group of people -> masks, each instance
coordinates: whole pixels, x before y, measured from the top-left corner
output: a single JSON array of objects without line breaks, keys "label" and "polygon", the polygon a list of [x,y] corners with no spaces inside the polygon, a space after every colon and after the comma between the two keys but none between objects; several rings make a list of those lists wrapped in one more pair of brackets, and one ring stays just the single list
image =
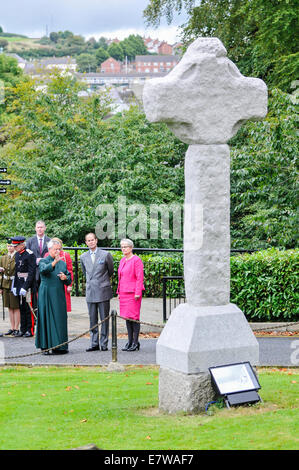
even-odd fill
[{"label": "group of people", "polygon": [[[36,235],[26,240],[25,237],[13,237],[8,239],[7,254],[0,258],[0,293],[2,293],[4,307],[8,308],[11,328],[4,336],[33,337],[35,327],[35,345],[45,354],[64,354],[68,352],[67,312],[71,312],[71,294],[73,279],[73,269],[70,255],[63,250],[63,242],[58,238],[50,238],[45,234],[46,226],[43,221],[38,221],[35,227]],[[80,257],[81,268],[86,279],[86,299],[90,322],[90,345],[86,352],[100,350],[105,352],[108,348],[110,300],[113,296],[111,282],[114,270],[113,258],[109,252],[101,249],[97,245],[98,241],[95,233],[88,233],[84,239],[89,250]],[[124,238],[120,243],[123,256],[119,264],[117,293],[119,300],[120,316],[126,319],[128,339],[123,351],[135,351],[140,349],[139,337],[140,325],[139,321],[144,282],[144,273],[142,260],[138,256],[133,254],[133,241]],[[98,327],[99,317],[101,324],[100,333]]]}]

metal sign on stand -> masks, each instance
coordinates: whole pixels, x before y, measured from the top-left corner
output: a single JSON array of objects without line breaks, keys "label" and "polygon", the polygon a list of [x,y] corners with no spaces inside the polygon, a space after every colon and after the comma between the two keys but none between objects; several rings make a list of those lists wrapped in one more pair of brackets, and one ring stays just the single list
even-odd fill
[{"label": "metal sign on stand", "polygon": [[[11,185],[11,180],[1,179],[0,180],[0,185],[4,185],[6,186]],[[0,167],[0,174],[3,173],[7,173],[7,168],[3,167]],[[7,192],[6,188],[1,188],[0,186],[0,194],[6,194]]]}]

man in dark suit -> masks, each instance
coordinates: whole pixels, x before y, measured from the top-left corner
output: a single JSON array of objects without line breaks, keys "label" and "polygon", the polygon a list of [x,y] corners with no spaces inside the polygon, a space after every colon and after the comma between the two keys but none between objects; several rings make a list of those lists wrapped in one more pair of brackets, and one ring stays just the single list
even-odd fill
[{"label": "man in dark suit", "polygon": [[40,220],[36,222],[35,229],[36,235],[31,237],[26,240],[26,248],[30,249],[34,254],[36,258],[36,275],[35,290],[33,293],[33,307],[36,308],[37,306],[37,298],[36,294],[39,287],[40,281],[39,269],[38,266],[40,259],[44,257],[48,250],[47,244],[51,239],[45,234],[46,230],[46,226],[44,221]]},{"label": "man in dark suit", "polygon": [[[86,298],[90,320],[90,329],[98,323],[98,311],[102,322],[109,314],[110,308],[110,299],[113,297],[110,279],[113,273],[113,259],[110,253],[97,247],[97,239],[95,233],[90,233],[86,235],[85,240],[89,250],[80,257],[81,265],[83,273],[86,278]],[[91,331],[91,346],[85,351],[91,351],[100,350],[107,351],[109,328],[109,320],[105,320],[101,326],[101,334],[99,339],[98,326]]]},{"label": "man in dark suit", "polygon": [[20,313],[20,331],[16,335],[16,337],[22,336],[27,337],[33,336],[34,332],[34,319],[30,309],[29,304],[31,297],[29,290],[34,286],[36,266],[36,257],[30,249],[26,248],[25,241],[25,237],[19,236],[11,238],[11,243],[14,245],[16,253],[15,258],[15,275],[14,277],[12,291],[14,295],[19,297]]}]

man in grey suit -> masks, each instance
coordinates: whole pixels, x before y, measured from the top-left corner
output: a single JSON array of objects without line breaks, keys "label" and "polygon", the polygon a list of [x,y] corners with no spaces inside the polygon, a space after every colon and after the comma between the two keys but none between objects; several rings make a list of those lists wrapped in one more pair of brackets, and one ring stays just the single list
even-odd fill
[{"label": "man in grey suit", "polygon": [[[109,315],[110,309],[110,299],[113,297],[110,279],[113,273],[113,258],[109,252],[100,249],[96,246],[98,241],[94,233],[88,233],[85,238],[86,245],[90,249],[80,257],[81,266],[86,280],[86,299],[90,320],[90,329],[98,323],[98,313],[99,311],[101,321]],[[101,324],[101,334],[99,340],[99,335],[98,326],[91,331],[91,346],[86,351],[92,351],[99,350],[106,351],[108,348],[109,320],[107,320]]]}]

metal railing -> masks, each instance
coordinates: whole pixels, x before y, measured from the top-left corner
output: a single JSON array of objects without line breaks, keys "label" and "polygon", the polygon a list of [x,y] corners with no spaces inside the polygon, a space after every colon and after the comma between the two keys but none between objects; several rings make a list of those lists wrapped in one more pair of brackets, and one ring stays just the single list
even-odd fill
[{"label": "metal railing", "polygon": [[[73,251],[75,256],[74,265],[74,278],[75,296],[78,297],[79,295],[79,268],[78,251],[88,251],[88,249],[85,245],[85,247],[63,247],[64,250],[69,251]],[[168,253],[179,254],[179,253],[183,254],[183,249],[151,248],[134,248],[134,253]],[[253,253],[259,250],[235,249],[231,249],[231,254],[238,253]],[[121,252],[120,248],[114,247],[98,247],[101,249],[108,251],[112,251]],[[183,262],[182,264],[182,272],[183,270]]]},{"label": "metal railing", "polygon": [[174,297],[170,296],[169,294],[168,299],[169,315],[167,315],[167,285],[168,281],[177,280],[183,281],[183,276],[168,276],[162,278],[163,288],[163,322],[166,323],[172,310],[172,302],[174,309],[178,304],[186,302],[185,301],[185,292],[183,288],[181,292],[176,292],[176,296]]}]

